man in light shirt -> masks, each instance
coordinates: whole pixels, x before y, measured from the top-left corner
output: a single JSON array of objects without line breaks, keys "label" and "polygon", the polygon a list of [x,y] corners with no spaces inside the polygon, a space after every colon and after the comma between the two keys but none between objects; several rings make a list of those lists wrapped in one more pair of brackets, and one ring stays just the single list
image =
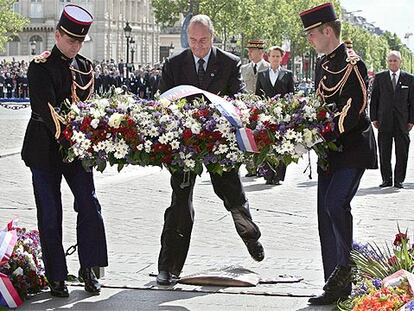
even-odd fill
[{"label": "man in light shirt", "polygon": [[[263,58],[264,54],[264,48],[265,44],[264,40],[259,39],[249,40],[247,46],[250,63],[241,66],[241,71],[242,77],[246,85],[245,90],[250,93],[254,93],[256,89],[256,84],[258,73],[270,67],[270,64]],[[247,161],[246,166],[247,172],[246,177],[251,177],[256,176],[256,167],[252,161]]]},{"label": "man in light shirt", "polygon": [[[255,93],[259,96],[263,96],[269,98],[279,95],[282,97],[289,93],[294,93],[294,86],[293,73],[289,70],[282,68],[280,64],[284,55],[284,50],[278,46],[272,46],[269,50],[269,59],[271,67],[266,70],[261,72],[258,74]],[[286,172],[286,165],[282,162],[277,163],[265,163],[264,176],[267,185],[280,185],[280,181],[284,180]]]}]

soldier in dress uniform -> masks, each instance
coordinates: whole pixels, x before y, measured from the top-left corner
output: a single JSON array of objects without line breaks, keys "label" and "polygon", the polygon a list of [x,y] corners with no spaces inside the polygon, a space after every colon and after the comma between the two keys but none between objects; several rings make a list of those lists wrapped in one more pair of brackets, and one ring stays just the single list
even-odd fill
[{"label": "soldier in dress uniform", "polygon": [[[270,63],[267,62],[263,57],[264,53],[265,41],[260,39],[252,39],[254,40],[249,40],[247,44],[248,54],[250,62],[247,64],[241,66],[241,71],[242,77],[246,85],[245,90],[250,93],[255,93],[258,73],[267,69],[270,67]],[[256,176],[256,172],[257,168],[252,161],[247,161],[246,166],[247,172],[246,177],[251,177]]]},{"label": "soldier in dress uniform", "polygon": [[321,246],[325,281],[324,292],[320,295],[309,299],[309,304],[320,305],[332,304],[349,295],[351,291],[351,280],[350,253],[352,246],[352,225],[351,201],[358,189],[361,177],[366,169],[377,168],[377,161],[376,144],[371,124],[366,112],[367,98],[367,68],[361,59],[352,49],[349,42],[345,44],[340,41],[341,22],[337,18],[332,3],[326,3],[303,12],[300,15],[308,40],[317,52],[325,54],[316,65],[315,81],[316,93],[325,104],[334,104],[334,128],[325,135],[325,139],[334,141],[339,150],[327,152],[327,167],[318,166],[318,224]]},{"label": "soldier in dress uniform", "polygon": [[65,283],[68,273],[64,250],[62,244],[62,206],[60,188],[62,176],[64,177],[74,196],[74,208],[77,213],[77,240],[80,265],[79,276],[85,283],[85,290],[93,294],[100,294],[100,285],[91,267],[103,267],[108,265],[106,239],[100,204],[96,196],[92,172],[83,168],[80,161],[69,163],[63,161],[60,149],[62,144],[68,144],[64,135],[63,120],[59,113],[68,109],[65,102],[75,103],[80,100],[86,100],[92,95],[94,88],[94,76],[91,61],[78,54],[93,20],[92,14],[77,5],[68,4],[64,8],[55,33],[56,43],[51,52],[47,51],[34,58],[29,67],[28,74],[32,114],[26,132],[22,152],[22,157],[26,165],[31,169],[37,212],[38,226],[46,274],[53,297],[68,297],[69,293]]}]

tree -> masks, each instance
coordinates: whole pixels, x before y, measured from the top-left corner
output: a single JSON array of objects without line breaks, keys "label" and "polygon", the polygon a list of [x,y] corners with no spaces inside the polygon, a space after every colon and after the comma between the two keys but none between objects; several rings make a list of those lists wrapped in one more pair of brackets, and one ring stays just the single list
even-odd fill
[{"label": "tree", "polygon": [[0,50],[3,51],[6,43],[10,38],[18,32],[22,30],[24,26],[28,23],[28,20],[17,13],[13,11],[13,4],[17,1],[13,0],[0,0]]}]

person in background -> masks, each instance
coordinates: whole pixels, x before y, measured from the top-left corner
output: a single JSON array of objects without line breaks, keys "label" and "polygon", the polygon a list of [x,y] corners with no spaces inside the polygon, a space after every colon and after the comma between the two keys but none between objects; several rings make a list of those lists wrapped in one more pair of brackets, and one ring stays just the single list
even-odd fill
[{"label": "person in background", "polygon": [[[406,175],[410,141],[409,133],[414,125],[414,76],[400,69],[402,61],[400,51],[390,51],[387,57],[388,70],[376,74],[374,79],[370,105],[370,116],[373,123],[374,127],[378,129],[378,140],[380,164],[380,168],[382,179],[381,187],[389,187],[393,185],[396,188],[402,188]],[[395,160],[394,177],[391,165],[391,159],[393,140],[395,147]]]},{"label": "person in background", "polygon": [[[289,70],[282,68],[280,64],[284,54],[284,50],[278,46],[273,46],[268,50],[269,59],[271,67],[258,73],[255,95],[271,98],[277,95],[282,97],[289,93],[294,93],[294,86],[293,73]],[[281,162],[274,168],[269,164],[265,164],[263,169],[265,172],[264,178],[266,179],[266,184],[271,185],[280,185],[280,181],[285,180],[286,170],[286,165],[282,162]]]},{"label": "person in background", "polygon": [[[248,51],[249,63],[241,66],[241,71],[242,77],[246,85],[244,90],[250,93],[254,93],[256,89],[257,76],[259,72],[265,70],[271,66],[264,58],[264,53],[265,41],[260,39],[254,39],[248,41],[247,46]],[[251,177],[256,176],[257,170],[256,166],[251,159],[245,162],[247,172],[246,177]]]}]

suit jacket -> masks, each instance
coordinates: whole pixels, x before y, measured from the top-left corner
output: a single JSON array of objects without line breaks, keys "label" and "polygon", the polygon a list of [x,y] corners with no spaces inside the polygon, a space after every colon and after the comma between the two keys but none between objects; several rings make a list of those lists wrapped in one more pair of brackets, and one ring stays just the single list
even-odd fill
[{"label": "suit jacket", "polygon": [[197,73],[193,55],[190,49],[186,49],[180,53],[167,59],[163,67],[161,79],[159,85],[159,90],[162,93],[176,86],[187,84],[195,86],[215,94],[232,96],[244,90],[244,84],[241,77],[240,68],[241,64],[239,58],[218,48],[212,47],[211,53],[208,62],[204,81],[204,85],[199,85]]},{"label": "suit jacket", "polygon": [[293,75],[291,71],[281,68],[280,69],[277,79],[273,86],[270,80],[270,67],[266,70],[258,73],[258,75],[255,93],[256,95],[263,96],[263,95],[270,98],[274,97],[276,95],[281,95],[282,97],[288,93],[294,93],[294,86]]},{"label": "suit jacket", "polygon": [[[78,54],[74,59],[69,59],[61,53],[56,46],[52,50],[50,56],[39,61],[35,60],[30,63],[28,70],[28,80],[30,91],[30,101],[32,113],[32,117],[28,124],[25,135],[21,155],[26,165],[33,168],[51,171],[55,169],[62,163],[62,159],[59,149],[59,144],[56,137],[61,129],[60,138],[64,130],[63,124],[60,124],[61,128],[56,125],[54,118],[54,111],[65,110],[66,106],[63,104],[65,100],[71,101],[73,95],[71,91],[72,84],[74,76],[78,85],[85,86],[93,79],[92,64],[89,60]],[[85,100],[89,94],[90,87],[83,90],[77,87],[76,94],[80,100]],[[72,71],[69,67],[74,67],[76,62],[76,71]],[[89,73],[87,74],[81,74],[78,72]],[[50,109],[49,104],[54,108]]]},{"label": "suit jacket", "polygon": [[[335,126],[331,135],[328,139],[336,138],[335,143],[341,149],[338,151],[328,151],[328,165],[331,170],[343,168],[377,168],[377,160],[376,143],[371,124],[366,112],[367,96],[366,92],[367,70],[365,65],[361,59],[351,50],[341,44],[338,48],[329,54],[324,56],[317,62],[315,74],[315,78],[316,94],[320,96],[325,103],[334,105],[335,118],[334,119]],[[343,76],[348,74],[346,68],[351,68],[348,78]]]},{"label": "suit jacket", "polygon": [[414,76],[406,72],[402,71],[401,72],[394,92],[389,71],[388,70],[376,74],[373,86],[370,107],[370,116],[372,121],[379,121],[380,124],[379,131],[384,132],[392,132],[394,127],[394,122],[398,122],[397,126],[405,133],[408,133],[407,123],[414,123]]},{"label": "suit jacket", "polygon": [[246,84],[246,91],[253,93],[256,91],[256,87],[257,77],[259,72],[264,71],[270,67],[270,63],[264,60],[262,60],[257,67],[256,75],[255,73],[254,75],[254,71],[253,67],[255,63],[251,62],[242,66],[241,67],[241,71],[242,77],[244,81]]}]

